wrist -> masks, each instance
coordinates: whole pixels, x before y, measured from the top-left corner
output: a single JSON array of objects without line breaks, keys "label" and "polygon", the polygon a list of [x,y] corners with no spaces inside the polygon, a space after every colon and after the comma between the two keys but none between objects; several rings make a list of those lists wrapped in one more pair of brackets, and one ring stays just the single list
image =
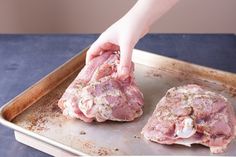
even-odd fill
[{"label": "wrist", "polygon": [[127,27],[133,31],[137,34],[138,34],[139,38],[143,37],[144,35],[148,33],[149,30],[151,25],[147,22],[147,19],[143,18],[142,18],[136,14],[134,13],[136,12],[132,12],[132,13],[127,14],[120,20],[124,23],[125,27]]}]

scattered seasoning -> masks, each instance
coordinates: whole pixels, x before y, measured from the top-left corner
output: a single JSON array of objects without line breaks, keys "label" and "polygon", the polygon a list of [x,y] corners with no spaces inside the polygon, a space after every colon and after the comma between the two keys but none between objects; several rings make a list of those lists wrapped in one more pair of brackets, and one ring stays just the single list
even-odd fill
[{"label": "scattered seasoning", "polygon": [[236,97],[236,93],[232,93],[231,95],[232,97]]},{"label": "scattered seasoning", "polygon": [[134,138],[139,139],[142,137],[135,135],[134,134]]},{"label": "scattered seasoning", "polygon": [[90,143],[92,142],[85,142],[83,145],[83,147],[87,149],[92,149],[90,150],[95,149],[95,146]]},{"label": "scattered seasoning", "polygon": [[29,120],[31,123],[26,127],[28,130],[35,131],[42,131],[48,129],[43,125],[48,122],[46,118],[42,115],[37,116],[33,115],[31,115],[30,117],[29,115]]},{"label": "scattered seasoning", "polygon": [[98,150],[98,155],[103,156],[109,155],[108,154],[107,150],[101,148],[101,149]]},{"label": "scattered seasoning", "polygon": [[86,132],[82,130],[81,132],[80,130],[80,135],[85,135],[86,133]]},{"label": "scattered seasoning", "polygon": [[228,90],[230,94],[232,97],[236,97],[236,88],[230,87],[228,87]]},{"label": "scattered seasoning", "polygon": [[56,104],[52,105],[51,111],[55,113],[57,112],[61,112],[61,109],[57,106],[59,105],[54,105]]},{"label": "scattered seasoning", "polygon": [[150,77],[159,78],[163,76],[159,73],[161,72],[155,69],[153,69],[149,71],[145,74],[146,77]]}]

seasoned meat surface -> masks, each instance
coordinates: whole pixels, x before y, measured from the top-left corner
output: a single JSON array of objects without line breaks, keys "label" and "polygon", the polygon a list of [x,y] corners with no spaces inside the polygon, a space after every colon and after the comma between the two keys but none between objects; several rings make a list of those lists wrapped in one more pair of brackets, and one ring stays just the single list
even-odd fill
[{"label": "seasoned meat surface", "polygon": [[191,144],[196,143],[204,145],[210,147],[211,152],[216,153],[220,153],[224,151],[228,145],[236,135],[236,120],[233,107],[227,99],[221,95],[215,93],[204,89],[197,85],[191,84],[183,86],[177,87],[169,89],[164,97],[158,103],[154,112],[143,129],[142,133],[146,139],[159,143],[164,144],[180,144],[188,146],[191,146]]},{"label": "seasoned meat surface", "polygon": [[119,59],[120,57],[118,53],[106,52],[90,61],[89,64],[84,67],[76,78],[67,89],[59,101],[58,105],[62,110],[64,115],[68,117],[74,118],[78,118],[86,122],[91,122],[94,120],[100,122],[108,120],[117,121],[131,121],[138,117],[142,115],[143,99],[143,95],[136,85],[133,74],[134,69],[132,64],[132,70],[130,75],[126,80],[122,80],[117,77],[117,67],[119,63]]}]

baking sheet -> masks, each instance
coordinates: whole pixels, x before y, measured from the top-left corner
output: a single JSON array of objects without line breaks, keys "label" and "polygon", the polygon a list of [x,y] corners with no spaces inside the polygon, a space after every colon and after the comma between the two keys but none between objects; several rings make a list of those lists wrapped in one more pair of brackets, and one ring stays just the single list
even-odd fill
[{"label": "baking sheet", "polygon": [[[145,103],[143,116],[131,122],[113,122],[109,121],[104,123],[99,123],[95,122],[88,124],[79,120],[65,118],[56,104],[64,91],[76,76],[81,69],[76,66],[66,75],[70,76],[59,82],[56,88],[51,87],[47,92],[36,100],[31,102],[27,109],[20,108],[11,115],[9,110],[2,108],[1,113],[2,117],[1,122],[4,124],[29,136],[50,144],[72,153],[80,155],[88,154],[91,155],[212,155],[207,147],[199,145],[194,145],[190,148],[178,145],[172,145],[170,146],[158,144],[146,140],[140,135],[141,130],[154,110],[155,106],[168,89],[173,87],[190,83],[195,83],[203,86],[210,90],[223,95],[229,99],[233,104],[235,110],[236,108],[236,75],[229,73],[199,66],[152,54],[138,50],[134,50],[133,59],[135,66],[135,77],[137,83],[144,95]],[[219,155],[236,155],[236,140],[233,140],[225,153]],[[80,59],[81,63],[76,63],[82,66],[85,55],[83,54],[76,57]],[[17,101],[11,101],[15,103],[8,103],[6,107],[17,105]],[[36,86],[40,88],[40,81]],[[13,115],[17,115],[12,121]],[[76,61],[72,59],[71,63]],[[51,84],[49,79],[48,85]]]}]

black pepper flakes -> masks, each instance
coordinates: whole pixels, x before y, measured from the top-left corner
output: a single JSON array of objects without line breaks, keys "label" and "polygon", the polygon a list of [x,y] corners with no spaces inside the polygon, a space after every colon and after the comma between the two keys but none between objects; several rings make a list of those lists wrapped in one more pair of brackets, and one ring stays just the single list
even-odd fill
[{"label": "black pepper flakes", "polygon": [[80,135],[85,135],[86,133],[86,132],[82,130],[81,132],[80,130]]}]

